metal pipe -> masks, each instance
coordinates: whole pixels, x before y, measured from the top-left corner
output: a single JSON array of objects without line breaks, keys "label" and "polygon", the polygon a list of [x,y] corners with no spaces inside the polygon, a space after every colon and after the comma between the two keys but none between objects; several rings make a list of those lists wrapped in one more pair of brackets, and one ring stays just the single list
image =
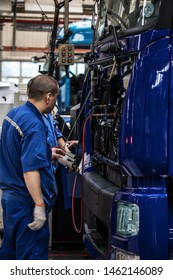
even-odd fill
[{"label": "metal pipe", "polygon": [[69,22],[69,0],[65,0],[65,9],[64,14],[65,18],[64,23],[64,30],[65,32],[68,28]]},{"label": "metal pipe", "polygon": [[15,50],[16,46],[15,47],[16,41],[16,19],[17,5],[17,0],[15,0],[13,4],[13,30],[12,45],[12,50]]},{"label": "metal pipe", "polygon": [[54,0],[55,8],[54,18],[54,22],[51,36],[50,45],[49,60],[49,64],[48,75],[52,76],[54,71],[55,55],[54,50],[55,52],[55,44],[57,33],[58,20],[59,16],[59,12],[60,8],[59,9],[58,1],[56,0]]}]

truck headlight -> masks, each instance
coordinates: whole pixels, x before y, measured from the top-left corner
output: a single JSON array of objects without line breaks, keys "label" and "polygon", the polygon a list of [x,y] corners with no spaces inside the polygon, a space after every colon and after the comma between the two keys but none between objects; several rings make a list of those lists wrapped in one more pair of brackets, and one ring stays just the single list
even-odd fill
[{"label": "truck headlight", "polygon": [[139,208],[137,204],[134,204],[126,202],[118,202],[117,205],[117,235],[124,237],[131,237],[137,235],[137,234],[139,230]]}]

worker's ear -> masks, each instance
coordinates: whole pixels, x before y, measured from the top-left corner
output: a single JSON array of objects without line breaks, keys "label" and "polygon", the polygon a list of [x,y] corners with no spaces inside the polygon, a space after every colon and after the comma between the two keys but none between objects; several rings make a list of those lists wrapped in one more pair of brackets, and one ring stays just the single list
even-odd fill
[{"label": "worker's ear", "polygon": [[46,103],[49,103],[51,99],[51,94],[52,93],[48,92],[45,97]]}]

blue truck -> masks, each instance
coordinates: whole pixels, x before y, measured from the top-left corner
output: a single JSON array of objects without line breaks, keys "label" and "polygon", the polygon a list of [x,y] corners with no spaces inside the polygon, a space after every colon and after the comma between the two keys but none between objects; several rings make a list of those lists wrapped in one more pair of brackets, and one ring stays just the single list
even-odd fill
[{"label": "blue truck", "polygon": [[85,245],[93,257],[97,259],[136,260],[165,260],[173,258],[173,123],[173,31],[172,27],[173,19],[172,0],[167,0],[97,0],[94,7],[95,13],[93,21],[94,36],[91,51],[85,55],[85,61],[88,66],[81,101],[80,129],[86,128],[83,134],[83,151],[90,159],[90,164],[83,165],[83,192],[82,196],[83,208],[83,223],[84,227],[83,240]]},{"label": "blue truck", "polygon": [[[71,34],[69,36],[69,43],[75,45],[75,47],[80,48],[89,48],[92,42],[93,32],[92,28],[91,27],[91,20],[89,19],[83,19],[85,20],[81,20],[74,22],[73,22],[68,25],[68,29],[71,30]],[[64,37],[64,27],[61,27],[57,35],[57,39],[63,39]]]}]

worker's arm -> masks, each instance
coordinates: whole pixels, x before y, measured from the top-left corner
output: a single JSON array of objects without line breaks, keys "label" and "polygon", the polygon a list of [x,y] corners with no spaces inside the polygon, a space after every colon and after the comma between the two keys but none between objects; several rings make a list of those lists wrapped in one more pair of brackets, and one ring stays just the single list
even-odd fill
[{"label": "worker's arm", "polygon": [[26,186],[36,206],[37,205],[43,205],[44,203],[41,187],[40,174],[38,170],[34,170],[34,171],[25,172],[24,174],[24,178]]},{"label": "worker's arm", "polygon": [[58,147],[62,149],[66,152],[69,152],[70,151],[67,144],[66,143],[62,137],[58,139]]},{"label": "worker's arm", "polygon": [[34,171],[25,172],[24,174],[24,178],[26,186],[35,204],[33,215],[33,221],[27,225],[32,230],[39,230],[44,224],[47,218],[46,217],[46,210],[43,197],[41,188],[41,184],[40,175],[38,170],[34,170]]},{"label": "worker's arm", "polygon": [[69,148],[72,148],[78,145],[78,141],[76,140],[68,140],[66,143],[62,137],[58,139],[58,147],[59,147],[65,151],[65,152],[69,152],[70,151]]}]

